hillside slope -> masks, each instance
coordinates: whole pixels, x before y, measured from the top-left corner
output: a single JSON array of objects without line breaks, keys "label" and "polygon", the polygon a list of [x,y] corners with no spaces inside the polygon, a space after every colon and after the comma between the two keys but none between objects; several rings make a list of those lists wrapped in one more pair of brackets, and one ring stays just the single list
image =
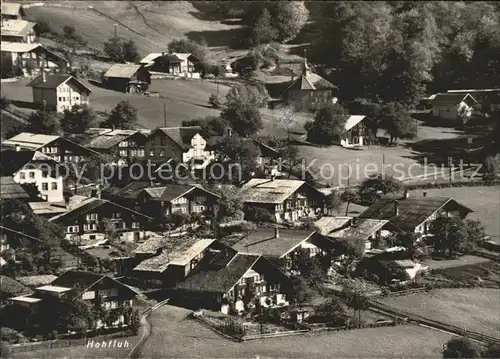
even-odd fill
[{"label": "hillside slope", "polygon": [[190,38],[196,40],[204,39],[204,34],[210,37],[216,34],[230,34],[233,30],[238,29],[239,25],[229,25],[216,21],[203,20],[204,16],[188,1],[170,2],[107,1],[58,1],[55,7],[48,4],[42,7],[36,6],[27,9],[27,16],[34,20],[46,20],[53,29],[60,31],[66,25],[74,26],[78,34],[88,41],[89,46],[102,50],[104,42],[115,34],[115,24],[118,24],[117,33],[120,38],[134,40],[138,48],[139,53],[142,57],[148,53],[164,51],[169,41],[176,38]]}]

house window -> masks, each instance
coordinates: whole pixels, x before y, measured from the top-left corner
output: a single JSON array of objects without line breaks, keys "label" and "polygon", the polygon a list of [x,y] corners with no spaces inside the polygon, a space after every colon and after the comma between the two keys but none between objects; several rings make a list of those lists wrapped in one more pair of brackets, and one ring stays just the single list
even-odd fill
[{"label": "house window", "polygon": [[45,178],[49,177],[48,176],[48,172],[44,171],[42,173],[42,177]]},{"label": "house window", "polygon": [[98,218],[97,213],[89,213],[91,214],[87,214],[86,217],[87,221],[92,220],[97,220]]},{"label": "house window", "polygon": [[119,147],[126,147],[128,146],[128,142],[127,141],[123,141],[119,143]]},{"label": "house window", "polygon": [[187,199],[185,197],[181,197],[179,198],[178,198],[172,201],[172,203],[177,204],[183,204],[187,203]]},{"label": "house window", "polygon": [[160,144],[161,146],[165,146],[166,144],[166,142],[165,137],[160,137]]},{"label": "house window", "polygon": [[204,203],[206,201],[206,197],[204,196],[195,196],[195,202],[200,203]]},{"label": "house window", "polygon": [[62,101],[62,97],[58,97],[58,100],[61,101]]},{"label": "house window", "polygon": [[35,172],[34,171],[30,171],[29,174],[29,178],[34,179],[35,177]]},{"label": "house window", "polygon": [[20,179],[25,179],[26,177],[25,173],[24,172],[20,172]]},{"label": "house window", "polygon": [[44,191],[48,191],[48,183],[44,182],[43,184],[42,182],[42,190]]},{"label": "house window", "polygon": [[67,233],[78,233],[79,231],[79,227],[77,226],[68,226],[67,229]]},{"label": "house window", "polygon": [[75,100],[78,101],[79,101],[79,97],[75,97]]},{"label": "house window", "polygon": [[57,184],[56,182],[52,182],[51,185],[51,189],[53,190],[57,190],[58,188]]},{"label": "house window", "polygon": [[114,219],[118,219],[121,218],[121,214],[120,212],[116,212],[112,214],[112,218]]},{"label": "house window", "polygon": [[139,222],[133,221],[135,222],[132,222],[131,226],[134,230],[135,229],[139,228],[140,224],[139,226]]},{"label": "house window", "polygon": [[202,205],[198,206],[193,206],[193,212],[198,213],[204,212],[206,209],[206,207]]},{"label": "house window", "polygon": [[239,282],[239,285],[245,285],[246,281],[246,279],[245,278],[241,278]]},{"label": "house window", "polygon": [[128,150],[122,149],[119,151],[119,155],[122,157],[127,157],[127,151]]}]

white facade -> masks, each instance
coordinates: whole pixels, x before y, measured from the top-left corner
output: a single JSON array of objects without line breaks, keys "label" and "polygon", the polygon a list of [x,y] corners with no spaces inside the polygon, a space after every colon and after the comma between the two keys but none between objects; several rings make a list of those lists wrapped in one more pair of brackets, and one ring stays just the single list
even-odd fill
[{"label": "white facade", "polygon": [[207,162],[214,160],[215,158],[214,152],[206,150],[207,143],[205,139],[198,133],[193,136],[191,140],[191,148],[187,151],[183,153],[183,162],[188,162],[192,160],[201,160]]},{"label": "white facade", "polygon": [[87,90],[81,90],[74,84],[68,81],[58,86],[56,89],[33,87],[33,95],[34,103],[39,104],[46,100],[47,105],[56,109],[56,111],[60,113],[67,109],[68,111],[75,105],[89,105],[89,95]]},{"label": "white facade", "polygon": [[49,202],[60,202],[64,201],[63,192],[63,178],[61,175],[57,176],[53,173],[49,173],[35,166],[31,165],[30,166],[26,166],[16,172],[13,177],[15,182],[22,184],[27,183],[36,185],[36,186],[41,194],[42,198]]}]

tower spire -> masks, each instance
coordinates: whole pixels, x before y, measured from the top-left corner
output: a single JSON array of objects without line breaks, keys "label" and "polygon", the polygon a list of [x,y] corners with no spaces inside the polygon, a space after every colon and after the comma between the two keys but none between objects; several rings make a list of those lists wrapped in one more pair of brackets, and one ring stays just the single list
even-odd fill
[{"label": "tower spire", "polygon": [[303,70],[303,74],[306,75],[310,73],[310,68],[307,62],[307,56],[306,49],[304,49],[304,53]]}]

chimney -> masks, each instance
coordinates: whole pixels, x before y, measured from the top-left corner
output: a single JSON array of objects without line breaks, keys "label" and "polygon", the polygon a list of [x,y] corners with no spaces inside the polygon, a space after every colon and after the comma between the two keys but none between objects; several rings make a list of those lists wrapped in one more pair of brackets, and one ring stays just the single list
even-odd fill
[{"label": "chimney", "polygon": [[275,238],[279,238],[280,236],[279,231],[279,227],[277,226],[275,226]]},{"label": "chimney", "polygon": [[423,197],[426,197],[427,196],[427,192],[425,190],[423,193]]},{"label": "chimney", "polygon": [[71,209],[70,206],[70,197],[68,196],[64,196],[64,200],[66,209],[70,210]]},{"label": "chimney", "polygon": [[96,198],[101,199],[101,189],[100,184],[96,184],[96,188],[95,193]]},{"label": "chimney", "polygon": [[397,200],[395,201],[394,202],[394,214],[395,216],[399,216],[399,204]]},{"label": "chimney", "polygon": [[404,199],[408,199],[409,197],[409,193],[408,189],[405,189],[404,194]]},{"label": "chimney", "polygon": [[165,52],[163,52],[161,54],[163,58],[165,56]]},{"label": "chimney", "polygon": [[18,152],[22,149],[21,148],[20,145],[16,144],[15,147],[15,151]]}]

